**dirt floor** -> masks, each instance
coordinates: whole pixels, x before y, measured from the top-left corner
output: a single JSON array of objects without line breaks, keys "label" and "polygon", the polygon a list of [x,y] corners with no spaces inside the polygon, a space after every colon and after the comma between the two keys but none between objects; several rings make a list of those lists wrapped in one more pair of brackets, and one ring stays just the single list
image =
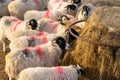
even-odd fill
[{"label": "dirt floor", "polygon": [[[4,69],[5,67],[5,56],[10,50],[7,48],[6,48],[6,52],[5,54],[2,50],[2,44],[0,42],[0,80],[7,80],[8,77],[7,76]],[[8,47],[8,46],[9,41],[6,41],[6,45],[8,45],[6,47]]]},{"label": "dirt floor", "polygon": [[[5,63],[5,52],[4,54],[1,50],[0,53],[0,80],[6,80],[6,75],[4,71]],[[0,50],[2,48],[2,44],[0,44]]]}]

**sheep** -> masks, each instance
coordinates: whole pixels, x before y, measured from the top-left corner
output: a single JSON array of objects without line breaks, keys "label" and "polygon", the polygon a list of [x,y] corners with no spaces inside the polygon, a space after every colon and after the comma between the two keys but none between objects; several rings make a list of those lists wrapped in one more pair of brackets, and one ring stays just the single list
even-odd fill
[{"label": "sheep", "polygon": [[58,22],[56,21],[51,21],[50,19],[46,19],[44,18],[38,21],[39,27],[36,28],[37,31],[44,31],[50,33],[57,33],[60,32],[58,33],[65,31],[65,27]]},{"label": "sheep", "polygon": [[8,5],[8,9],[10,13],[11,16],[15,16],[20,19],[23,20],[24,18],[24,13],[29,10],[44,10],[44,9],[47,5],[47,1],[49,0],[17,0],[10,2]]},{"label": "sheep", "polygon": [[[92,13],[93,13],[96,8],[95,6],[90,3],[85,3],[81,5],[78,10],[76,16],[77,20],[87,20]],[[77,24],[80,28],[84,28],[85,24],[85,22],[81,22],[83,23]]]},{"label": "sheep", "polygon": [[16,18],[17,17],[9,16],[5,16],[1,18],[0,21],[0,32],[1,36],[0,34],[0,40],[3,44],[4,47],[3,50],[5,53],[5,48],[4,44],[5,45],[4,40],[6,37],[9,41],[10,39],[11,33],[16,31],[25,30],[33,29],[34,31],[38,26],[37,21],[33,19],[28,21],[26,20],[27,21],[22,21]]},{"label": "sheep", "polygon": [[[68,21],[69,23],[73,23],[76,22],[76,18],[71,15],[65,14],[61,16],[58,19],[58,21],[53,21],[51,19],[46,19],[45,17],[44,19],[41,19],[38,21],[39,27],[38,26],[36,30],[38,30],[38,31],[45,31],[49,33],[59,33],[65,31],[69,27],[66,25]],[[59,22],[58,22],[59,21]]]},{"label": "sheep", "polygon": [[[56,1],[55,0],[51,0],[48,2],[48,8],[49,10],[55,10],[55,11],[59,11],[66,14],[71,14],[71,15],[74,15],[74,17],[77,11],[78,8],[78,6],[75,4],[74,3],[64,2],[62,0],[56,0]],[[56,2],[56,1],[58,1]],[[54,4],[54,5],[53,5]]]},{"label": "sheep", "polygon": [[8,5],[12,0],[0,0],[0,11],[1,9],[0,13],[0,17],[9,15],[9,12],[7,7]]},{"label": "sheep", "polygon": [[59,59],[61,55],[63,50],[65,50],[65,49],[67,46],[65,39],[61,37],[57,37],[51,41],[48,42],[44,44],[39,45],[35,47],[28,47],[23,50],[20,50],[16,52],[17,51],[13,52],[15,51],[8,53],[5,57],[6,63],[5,67],[5,71],[8,75],[10,80],[13,78],[17,78],[17,76],[21,70],[22,70],[29,67],[33,67],[46,66],[46,67],[57,66],[59,62]]},{"label": "sheep", "polygon": [[32,36],[24,36],[17,38],[13,39],[10,44],[10,47],[11,51],[23,50],[24,48],[29,47],[34,47],[41,44],[45,43],[52,40],[56,37],[61,36],[64,38],[66,37],[66,34],[65,33],[57,34],[49,34],[45,32],[42,33],[46,34],[45,33],[48,35],[44,35]]},{"label": "sheep", "polygon": [[20,72],[18,80],[78,80],[78,76],[79,77],[82,75],[83,71],[83,70],[79,65],[75,66],[74,65],[70,65],[68,66],[63,66],[49,67],[43,67],[29,68],[25,69]]},{"label": "sheep", "polygon": [[30,11],[26,11],[24,15],[24,20],[28,20],[33,19],[39,20],[43,18],[47,18],[52,19],[56,21],[58,17],[58,14],[60,16],[64,13],[59,12],[61,11],[49,10],[44,11],[32,10],[28,10]]}]

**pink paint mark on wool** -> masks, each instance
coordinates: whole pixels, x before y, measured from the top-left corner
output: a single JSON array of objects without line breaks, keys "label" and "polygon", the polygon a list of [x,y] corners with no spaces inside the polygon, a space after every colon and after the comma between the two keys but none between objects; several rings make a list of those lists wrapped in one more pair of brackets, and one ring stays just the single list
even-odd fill
[{"label": "pink paint mark on wool", "polygon": [[60,3],[59,2],[58,9],[60,9],[63,4],[64,3]]},{"label": "pink paint mark on wool", "polygon": [[42,50],[40,46],[37,46],[34,48],[37,54],[39,55],[40,59],[43,59],[43,55]]},{"label": "pink paint mark on wool", "polygon": [[57,28],[59,24],[58,23],[56,24],[52,27],[51,31],[52,33],[55,29],[56,31],[56,27]]},{"label": "pink paint mark on wool", "polygon": [[63,68],[61,67],[57,67],[56,70],[59,76],[59,80],[67,80],[62,76],[63,74]]},{"label": "pink paint mark on wool", "polygon": [[29,50],[32,49],[32,47],[27,47],[23,50],[27,51],[31,51]]},{"label": "pink paint mark on wool", "polygon": [[56,67],[56,70],[58,74],[62,74],[63,72],[63,68],[59,66],[60,67]]},{"label": "pink paint mark on wool", "polygon": [[38,38],[35,36],[30,36],[30,40],[34,40]]},{"label": "pink paint mark on wool", "polygon": [[14,31],[16,31],[16,29],[18,26],[18,25],[22,23],[22,21],[16,18],[15,17],[12,21],[16,23],[14,27]]},{"label": "pink paint mark on wool", "polygon": [[50,18],[50,10],[47,10],[45,14],[45,18]]},{"label": "pink paint mark on wool", "polygon": [[61,1],[59,0],[55,0],[56,3]]},{"label": "pink paint mark on wool", "polygon": [[48,24],[52,24],[54,21],[53,20],[49,20],[48,23]]},{"label": "pink paint mark on wool", "polygon": [[38,36],[42,36],[46,33],[44,32],[40,32],[36,35]]},{"label": "pink paint mark on wool", "polygon": [[15,26],[14,27],[14,31],[16,31],[16,28],[19,27],[17,26],[23,22],[17,22]]},{"label": "pink paint mark on wool", "polygon": [[37,4],[35,5],[39,5],[39,0],[34,0],[34,2]]},{"label": "pink paint mark on wool", "polygon": [[47,37],[43,37],[42,39],[42,43],[46,43],[47,41]]}]

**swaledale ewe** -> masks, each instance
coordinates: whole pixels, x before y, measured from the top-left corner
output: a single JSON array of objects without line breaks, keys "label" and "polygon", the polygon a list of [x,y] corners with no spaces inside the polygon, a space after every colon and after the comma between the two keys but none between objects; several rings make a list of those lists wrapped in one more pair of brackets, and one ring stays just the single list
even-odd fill
[{"label": "swaledale ewe", "polygon": [[39,20],[43,18],[53,19],[55,22],[58,18],[58,14],[60,16],[64,14],[65,13],[59,12],[61,11],[49,10],[44,11],[32,10],[28,10],[30,11],[26,11],[24,15],[24,20],[28,20],[33,19]]},{"label": "swaledale ewe", "polygon": [[[64,2],[60,0],[57,0],[57,2],[54,0],[50,0],[48,3],[48,10],[53,10],[61,12],[63,15],[63,13],[66,14],[70,14],[74,16],[75,16],[77,11],[78,7],[76,4],[67,2]],[[54,5],[53,6],[53,4],[54,4]]]},{"label": "swaledale ewe", "polygon": [[82,75],[83,71],[83,70],[79,65],[75,66],[73,65],[69,65],[71,66],[64,66],[50,67],[43,67],[29,68],[25,69],[20,72],[18,80],[78,80],[78,76],[79,77]]},{"label": "swaledale ewe", "polygon": [[20,71],[21,71],[26,68],[31,67],[38,67],[43,66],[41,67],[45,66],[43,67],[47,66],[45,67],[57,66],[59,62],[60,56],[62,55],[63,49],[64,51],[67,47],[68,49],[68,46],[64,38],[60,37],[58,37],[54,39],[53,40],[48,42],[44,44],[39,45],[35,47],[28,47],[23,50],[18,50],[17,52],[15,51],[14,53],[14,51],[7,54],[5,57],[6,62],[5,71],[8,75],[9,76],[9,80],[11,80],[13,78],[17,78],[18,75]]},{"label": "swaledale ewe", "polygon": [[34,30],[25,30],[23,31],[17,31],[12,33],[10,38],[10,42],[11,41],[20,37],[25,36],[41,36],[45,35],[43,36],[50,34],[46,32],[41,32]]},{"label": "swaledale ewe", "polygon": [[69,23],[67,22],[72,23],[73,23],[77,21],[75,17],[71,15],[66,14],[61,16],[58,18],[58,21],[54,21],[50,19],[45,18],[43,19],[38,20],[39,27],[36,28],[36,30],[41,31],[45,31],[49,33],[59,33],[63,32],[70,27],[67,27],[71,24],[67,25],[65,25]]},{"label": "swaledale ewe", "polygon": [[[92,13],[93,13],[96,8],[95,6],[90,3],[85,3],[81,5],[78,10],[76,16],[77,20],[87,20]],[[84,28],[85,24],[85,22],[80,23],[76,24],[81,28]]]},{"label": "swaledale ewe", "polygon": [[[41,35],[37,35],[36,37],[36,35],[28,36],[24,36],[16,38],[11,40],[11,42],[9,46],[10,46],[10,50],[13,51],[23,50],[24,48],[29,47],[34,47],[41,44],[48,43],[46,42],[50,41],[59,36],[61,36],[67,41],[69,42],[67,43],[71,43],[71,42],[76,39],[73,35],[72,37],[72,33],[71,35],[68,29],[64,32],[59,34],[60,33],[56,34],[51,34],[43,32],[43,35],[42,32],[41,33],[40,31]],[[73,29],[70,30],[75,34],[78,35],[78,33]]]},{"label": "swaledale ewe", "polygon": [[10,13],[11,16],[14,16],[22,20],[24,19],[24,13],[29,10],[44,10],[45,7],[46,9],[47,3],[48,0],[15,0],[11,2],[8,4],[8,9]]},{"label": "swaledale ewe", "polygon": [[17,17],[9,16],[3,16],[0,20],[0,32],[1,36],[0,34],[0,40],[3,44],[4,48],[3,48],[5,52],[5,45],[4,40],[6,37],[9,41],[10,39],[10,37],[13,32],[23,30],[28,30],[32,29],[35,30],[38,26],[37,21],[33,19],[28,21],[26,20],[27,21],[22,21],[16,18]]}]

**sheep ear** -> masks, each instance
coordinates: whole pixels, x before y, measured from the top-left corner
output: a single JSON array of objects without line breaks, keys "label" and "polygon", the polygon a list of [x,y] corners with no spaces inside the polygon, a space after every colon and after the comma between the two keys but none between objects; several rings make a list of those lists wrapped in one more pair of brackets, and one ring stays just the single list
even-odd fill
[{"label": "sheep ear", "polygon": [[53,39],[51,44],[54,46],[57,46],[55,39],[54,41]]},{"label": "sheep ear", "polygon": [[70,67],[75,68],[77,66],[73,65],[70,65]]}]

